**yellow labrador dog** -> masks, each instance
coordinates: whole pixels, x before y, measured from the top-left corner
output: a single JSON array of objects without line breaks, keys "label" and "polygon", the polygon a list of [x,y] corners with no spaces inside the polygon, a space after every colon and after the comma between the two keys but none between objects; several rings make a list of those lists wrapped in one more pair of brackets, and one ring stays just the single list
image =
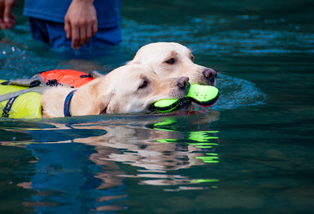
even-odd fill
[{"label": "yellow labrador dog", "polygon": [[194,57],[190,49],[182,45],[177,43],[167,42],[160,42],[148,44],[140,48],[133,59],[127,63],[128,65],[137,64],[142,64],[148,66],[154,70],[158,76],[167,78],[172,77],[178,77],[185,76],[189,77],[190,83],[196,83],[204,85],[210,85],[215,86],[216,82],[217,73],[213,69],[207,68],[203,66],[198,65],[193,62]]},{"label": "yellow labrador dog", "polygon": [[[155,74],[150,67],[142,65],[126,65],[116,69],[104,76],[95,79],[79,88],[74,92],[69,105],[69,114],[72,116],[95,115],[104,113],[108,114],[119,113],[127,113],[138,112],[147,110],[153,103],[161,99],[170,98],[181,98],[188,94],[189,86],[188,77],[163,78]],[[43,118],[64,117],[64,103],[69,94],[73,91],[73,88],[58,86],[47,90],[42,96],[41,100],[43,111]]]}]

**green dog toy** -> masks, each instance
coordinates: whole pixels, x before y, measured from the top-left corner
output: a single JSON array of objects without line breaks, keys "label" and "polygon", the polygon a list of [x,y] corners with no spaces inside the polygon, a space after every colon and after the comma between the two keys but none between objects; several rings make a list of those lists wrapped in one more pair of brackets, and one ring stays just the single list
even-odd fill
[{"label": "green dog toy", "polygon": [[192,84],[188,93],[184,98],[176,99],[166,99],[160,100],[154,103],[154,107],[157,111],[162,112],[169,112],[174,110],[178,107],[181,102],[188,101],[192,102],[204,107],[207,107],[212,105],[218,100],[219,96],[219,92],[217,88],[213,86],[201,85],[193,84],[193,86]]}]

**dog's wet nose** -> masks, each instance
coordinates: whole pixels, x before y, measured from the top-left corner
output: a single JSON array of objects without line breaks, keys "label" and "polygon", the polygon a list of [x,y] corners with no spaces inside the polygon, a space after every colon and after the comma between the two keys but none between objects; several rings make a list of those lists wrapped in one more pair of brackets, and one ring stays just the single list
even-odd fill
[{"label": "dog's wet nose", "polygon": [[207,68],[203,70],[203,74],[206,79],[211,82],[215,82],[215,78],[217,77],[217,72],[212,69],[208,68]]},{"label": "dog's wet nose", "polygon": [[177,86],[182,89],[185,89],[187,86],[188,88],[189,82],[188,83],[189,79],[189,78],[184,76],[184,77],[179,78],[178,83],[177,81]]}]

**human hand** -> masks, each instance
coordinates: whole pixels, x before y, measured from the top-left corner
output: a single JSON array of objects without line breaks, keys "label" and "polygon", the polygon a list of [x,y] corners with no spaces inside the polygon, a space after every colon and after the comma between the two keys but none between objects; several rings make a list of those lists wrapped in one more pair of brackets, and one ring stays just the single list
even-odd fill
[{"label": "human hand", "polygon": [[17,0],[0,0],[0,27],[2,30],[6,30],[7,28],[11,28],[15,25],[16,17],[12,12],[13,6],[15,5],[16,1]]},{"label": "human hand", "polygon": [[64,29],[66,33],[67,39],[72,38],[72,49],[79,49],[83,45],[88,42],[89,39],[97,33],[98,29],[97,21],[96,10],[93,3],[94,0],[72,0],[72,2],[68,9],[68,10],[65,16],[65,22]]}]

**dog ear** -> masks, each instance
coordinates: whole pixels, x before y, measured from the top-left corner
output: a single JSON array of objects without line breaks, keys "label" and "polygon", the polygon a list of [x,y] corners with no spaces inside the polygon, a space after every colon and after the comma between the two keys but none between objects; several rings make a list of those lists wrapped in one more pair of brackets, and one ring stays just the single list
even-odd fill
[{"label": "dog ear", "polygon": [[106,111],[106,113],[112,114],[116,113],[120,113],[122,112],[118,112],[119,107],[119,103],[114,101],[114,99],[111,99],[111,100],[107,106]]},{"label": "dog ear", "polygon": [[101,98],[100,109],[100,110],[99,114],[106,113],[111,113],[111,111],[109,107],[110,106],[112,101],[113,101],[112,96],[113,98],[113,94],[111,93],[109,93],[105,95]]}]

